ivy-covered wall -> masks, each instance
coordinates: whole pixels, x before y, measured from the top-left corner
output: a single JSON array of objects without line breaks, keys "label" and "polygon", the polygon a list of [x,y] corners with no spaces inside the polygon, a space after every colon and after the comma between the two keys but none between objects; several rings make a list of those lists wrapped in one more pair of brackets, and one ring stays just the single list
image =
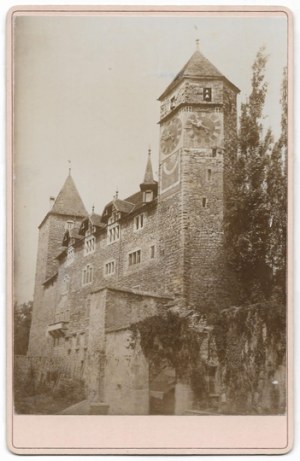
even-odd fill
[{"label": "ivy-covered wall", "polygon": [[221,312],[219,317],[215,323],[212,335],[216,346],[219,364],[218,369],[218,384],[220,391],[220,408],[227,413],[249,413],[280,414],[285,412],[286,398],[286,337],[285,310],[283,306],[270,302],[252,305],[238,308],[234,307]]},{"label": "ivy-covered wall", "polygon": [[132,337],[139,335],[142,350],[149,363],[151,388],[151,381],[165,369],[170,367],[174,369],[176,378],[175,395],[181,395],[176,392],[176,387],[184,385],[185,390],[189,387],[193,397],[186,408],[181,410],[182,414],[192,412],[201,412],[228,414],[281,414],[285,412],[286,400],[286,355],[285,310],[283,306],[271,302],[239,307],[233,307],[205,317],[196,312],[171,309],[165,313],[148,318],[132,326]]}]

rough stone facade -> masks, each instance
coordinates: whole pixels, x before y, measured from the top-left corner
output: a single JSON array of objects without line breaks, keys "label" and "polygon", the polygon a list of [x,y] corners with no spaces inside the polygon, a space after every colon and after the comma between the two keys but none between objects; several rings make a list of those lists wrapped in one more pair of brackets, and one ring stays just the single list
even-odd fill
[{"label": "rough stone facade", "polygon": [[[229,307],[233,302],[237,290],[226,264],[226,253],[224,247],[224,214],[226,210],[226,187],[230,161],[236,150],[236,97],[239,90],[220,73],[200,52],[196,51],[190,60],[160,98],[161,104],[161,136],[158,183],[154,180],[149,156],[144,179],[138,192],[122,201],[117,195],[104,209],[102,215],[87,213],[70,175],[40,227],[32,323],[27,364],[34,368],[37,379],[47,379],[47,371],[56,369],[85,382],[87,399],[93,404],[103,405],[101,411],[113,414],[147,414],[151,412],[150,401],[149,367],[138,342],[131,347],[130,326],[175,304],[178,308],[207,311]],[[174,391],[170,392],[165,404],[178,415],[190,409],[193,396],[187,383],[177,382]],[[159,395],[160,391],[155,388],[152,395]],[[172,372],[168,379],[172,382]]]}]

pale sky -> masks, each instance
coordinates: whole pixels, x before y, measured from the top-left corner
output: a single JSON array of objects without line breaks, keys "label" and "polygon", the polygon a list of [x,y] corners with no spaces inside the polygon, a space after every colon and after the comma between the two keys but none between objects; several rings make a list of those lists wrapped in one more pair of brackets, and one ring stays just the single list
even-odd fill
[{"label": "pale sky", "polygon": [[244,100],[250,91],[251,67],[258,49],[265,44],[269,57],[267,76],[269,87],[264,123],[278,135],[280,128],[280,109],[279,102],[282,71],[287,59],[287,22],[285,16],[259,17],[230,17],[223,14],[212,17],[147,17],[51,16],[18,17],[15,26],[15,147],[14,151],[15,171],[15,202],[16,220],[15,251],[16,298],[21,302],[32,299],[38,234],[37,227],[49,209],[49,197],[57,195],[68,173],[68,159],[72,161],[72,175],[88,211],[95,205],[95,211],[101,213],[106,202],[111,200],[117,186],[121,199],[136,192],[143,177],[148,150],[151,145],[154,172],[158,170],[159,121],[159,96],[194,52],[196,39],[200,38],[200,50],[219,70],[241,90],[239,102]]}]

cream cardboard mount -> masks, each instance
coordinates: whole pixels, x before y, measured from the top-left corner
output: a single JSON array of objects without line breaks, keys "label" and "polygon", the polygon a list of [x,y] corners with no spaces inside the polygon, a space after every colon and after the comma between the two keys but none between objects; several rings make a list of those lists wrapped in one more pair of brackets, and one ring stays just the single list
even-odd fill
[{"label": "cream cardboard mount", "polygon": [[[88,212],[75,182],[71,166],[58,195],[50,198],[50,207],[38,226],[38,240],[31,324],[27,331],[26,351],[22,350],[16,315],[12,303],[9,319],[9,396],[8,441],[10,449],[16,453],[182,454],[243,453],[285,453],[291,448],[291,336],[286,334],[291,329],[290,276],[287,301],[283,304],[274,281],[278,270],[278,247],[286,243],[286,239],[274,243],[270,254],[259,267],[261,279],[273,284],[270,293],[257,288],[249,275],[247,295],[244,282],[228,261],[233,241],[227,226],[239,158],[244,154],[238,136],[238,121],[241,115],[238,82],[218,70],[218,64],[205,55],[197,39],[188,59],[162,90],[159,99],[158,160],[151,149],[146,150],[144,171],[140,170],[140,180],[128,195],[122,196],[118,189],[110,200],[103,201],[102,210]],[[132,22],[131,32],[142,25],[149,35],[152,26],[161,31],[163,21],[172,23],[175,36],[179,24],[222,21],[224,26],[230,22],[234,26],[245,21],[255,30],[255,21],[263,20],[271,32],[275,17],[287,46],[291,51],[292,13],[282,8],[191,8],[92,7],[16,7],[8,14],[8,102],[9,150],[9,181],[14,174],[14,225],[10,224],[10,244],[14,240],[14,276],[9,282],[9,294],[17,297],[22,275],[20,244],[21,203],[28,182],[21,179],[28,169],[42,166],[30,152],[32,144],[23,134],[30,123],[29,109],[36,110],[27,100],[33,93],[24,86],[30,68],[33,83],[42,87],[47,77],[39,69],[61,34],[59,22],[79,34],[99,20],[99,28]],[[110,105],[118,118],[121,103],[130,117],[132,108],[113,94],[120,86],[114,75],[103,92],[106,69],[100,69],[101,90],[97,99],[105,106],[105,92],[111,99]],[[74,106],[67,95],[51,114],[51,106],[42,109],[43,130],[38,126],[32,137],[38,145],[41,133],[45,134],[54,114],[65,119]],[[73,71],[74,47],[69,43],[67,55],[45,87],[55,99],[60,94],[55,85],[64,85],[63,72]],[[140,72],[133,67],[118,78],[133,82],[133,100],[147,85],[147,74],[138,85],[136,77]],[[94,40],[104,40],[99,52],[120,56],[124,53],[112,39],[101,32]],[[78,82],[88,83],[92,76],[87,72],[69,79],[75,100],[82,89]],[[279,142],[283,176],[286,158],[290,169],[290,152],[281,132]],[[109,113],[96,124],[101,132],[113,133]],[[270,159],[274,157],[274,141],[267,153],[263,155],[259,142],[249,153]],[[242,47],[226,50],[233,63],[232,76]],[[287,107],[291,110],[291,61],[289,57],[287,79],[289,101]],[[62,153],[79,164],[85,159],[79,151]],[[86,50],[79,49],[78,53],[90,53],[96,42],[86,39]],[[127,123],[117,125],[121,140],[127,129]],[[114,153],[101,152],[102,165]],[[128,157],[128,168],[124,173],[131,182],[131,161]],[[145,47],[135,42],[136,52],[148,53]],[[263,204],[253,201],[249,214]],[[270,212],[270,233],[276,213]],[[120,176],[116,155],[115,177]],[[144,112],[148,104],[146,91],[144,98]],[[27,207],[37,207],[34,201],[26,203]],[[67,38],[62,34],[62,50]],[[124,37],[124,48],[131,42]],[[149,75],[149,94],[153,84]],[[214,47],[221,46],[219,36]],[[168,53],[176,51],[168,44]],[[287,200],[279,211],[287,209]],[[44,180],[52,181],[50,173]]]}]

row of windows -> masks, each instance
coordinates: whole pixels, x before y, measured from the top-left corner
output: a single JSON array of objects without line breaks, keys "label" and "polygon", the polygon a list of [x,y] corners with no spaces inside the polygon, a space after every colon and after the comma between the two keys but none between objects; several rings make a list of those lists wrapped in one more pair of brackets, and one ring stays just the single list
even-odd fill
[{"label": "row of windows", "polygon": [[[94,253],[96,248],[96,238],[93,234],[85,238],[84,247],[84,256]],[[110,225],[108,229],[108,243],[112,243],[120,239],[120,225],[116,223],[117,224]],[[145,219],[145,215],[142,213],[134,218],[134,231],[139,230],[144,227]],[[69,246],[67,251],[66,264],[67,266],[71,264],[74,260],[75,255],[73,246]]]},{"label": "row of windows", "polygon": [[[88,264],[83,268],[82,273],[82,285],[84,286],[89,284],[93,282],[94,269],[92,264]],[[142,251],[139,249],[128,254],[128,266],[132,266],[141,263],[142,259]],[[111,275],[115,273],[116,269],[116,264],[114,260],[105,263],[104,271],[105,275]],[[70,276],[66,273],[63,279],[62,289],[62,293],[68,292],[69,288],[70,280]],[[155,245],[150,246],[150,259],[155,259]]]}]

